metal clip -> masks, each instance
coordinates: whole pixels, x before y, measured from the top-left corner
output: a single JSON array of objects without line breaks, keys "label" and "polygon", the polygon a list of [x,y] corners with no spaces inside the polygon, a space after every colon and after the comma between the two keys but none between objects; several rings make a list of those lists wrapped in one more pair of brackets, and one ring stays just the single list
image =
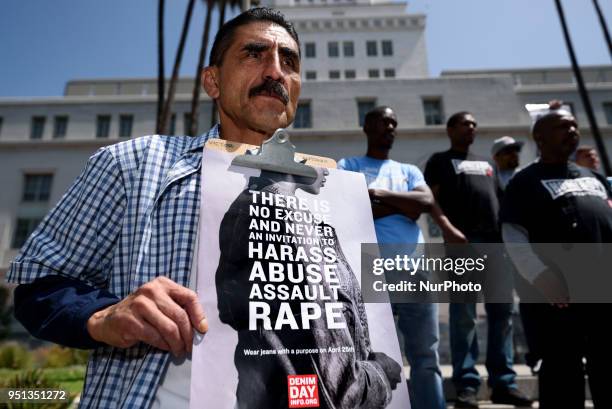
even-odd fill
[{"label": "metal clip", "polygon": [[295,147],[290,141],[288,131],[279,127],[269,139],[263,142],[258,154],[247,154],[238,156],[232,160],[232,165],[259,169],[269,171],[307,177],[316,178],[317,174],[316,170],[312,167],[294,160],[295,152]]}]

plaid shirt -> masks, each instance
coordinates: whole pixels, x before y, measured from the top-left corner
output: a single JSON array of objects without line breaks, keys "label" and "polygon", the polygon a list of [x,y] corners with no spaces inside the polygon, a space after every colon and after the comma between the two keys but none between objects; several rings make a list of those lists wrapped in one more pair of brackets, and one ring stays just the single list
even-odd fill
[{"label": "plaid shirt", "polygon": [[[185,137],[147,136],[102,148],[90,158],[84,171],[29,238],[18,256],[11,264],[8,274],[9,282],[29,283],[38,278],[50,275],[60,275],[79,279],[97,288],[105,288],[122,299],[142,285],[159,276],[165,276],[184,286],[188,285],[199,214],[202,149],[207,139],[219,137],[219,129],[216,125],[208,133],[196,138]],[[80,406],[88,408],[149,408],[168,362],[168,353],[141,342],[132,348],[122,349],[106,346],[95,349],[90,359]]]}]

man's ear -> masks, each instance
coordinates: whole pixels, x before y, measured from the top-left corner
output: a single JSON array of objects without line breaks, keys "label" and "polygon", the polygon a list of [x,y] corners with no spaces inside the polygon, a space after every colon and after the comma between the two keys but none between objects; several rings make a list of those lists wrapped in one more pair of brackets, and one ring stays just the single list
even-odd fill
[{"label": "man's ear", "polygon": [[204,89],[209,97],[212,99],[218,98],[220,94],[218,83],[218,68],[215,66],[208,66],[202,70],[202,82]]}]

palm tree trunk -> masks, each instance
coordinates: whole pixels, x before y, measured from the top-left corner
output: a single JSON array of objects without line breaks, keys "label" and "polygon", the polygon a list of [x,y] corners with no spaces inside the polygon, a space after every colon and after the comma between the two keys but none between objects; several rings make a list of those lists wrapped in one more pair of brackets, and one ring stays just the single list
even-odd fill
[{"label": "palm tree trunk", "polygon": [[176,90],[176,83],[178,79],[178,74],[184,48],[193,10],[195,2],[195,0],[189,0],[184,20],[179,44],[175,58],[173,70],[168,91],[168,95],[163,107],[162,116],[160,123],[160,133],[166,133],[172,107]]},{"label": "palm tree trunk", "polygon": [[207,10],[200,51],[197,65],[191,105],[190,122],[190,131],[189,135],[193,136],[197,136],[198,130],[198,119],[201,84],[201,72],[203,67],[207,49],[212,13],[214,6],[214,0],[207,0]]},{"label": "palm tree trunk", "polygon": [[165,0],[159,0],[158,7],[158,84],[157,103],[156,126],[156,133],[161,134],[161,119],[164,101],[165,79],[164,54],[164,10]]},{"label": "palm tree trunk", "polygon": [[[218,28],[219,30],[224,23],[225,21],[226,4],[226,0],[221,0],[220,7],[220,11],[218,23]],[[211,110],[211,118],[210,125],[211,127],[215,125],[217,123],[218,119],[217,120],[218,112],[217,105],[215,101],[212,101]],[[232,6],[230,2],[230,7]]]}]

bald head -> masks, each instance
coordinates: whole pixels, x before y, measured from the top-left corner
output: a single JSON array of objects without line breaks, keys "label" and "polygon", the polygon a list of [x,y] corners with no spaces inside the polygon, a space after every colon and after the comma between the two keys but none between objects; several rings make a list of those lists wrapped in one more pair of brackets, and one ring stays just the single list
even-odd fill
[{"label": "bald head", "polygon": [[538,119],[533,128],[533,137],[541,153],[541,158],[543,163],[565,163],[578,145],[580,135],[578,129],[578,125],[573,115],[566,111],[554,111]]},{"label": "bald head", "polygon": [[573,118],[573,116],[569,111],[561,110],[554,110],[549,113],[539,118],[534,125],[532,132],[533,136],[545,134],[550,131],[551,126],[555,125],[559,118],[563,117],[568,116]]}]

